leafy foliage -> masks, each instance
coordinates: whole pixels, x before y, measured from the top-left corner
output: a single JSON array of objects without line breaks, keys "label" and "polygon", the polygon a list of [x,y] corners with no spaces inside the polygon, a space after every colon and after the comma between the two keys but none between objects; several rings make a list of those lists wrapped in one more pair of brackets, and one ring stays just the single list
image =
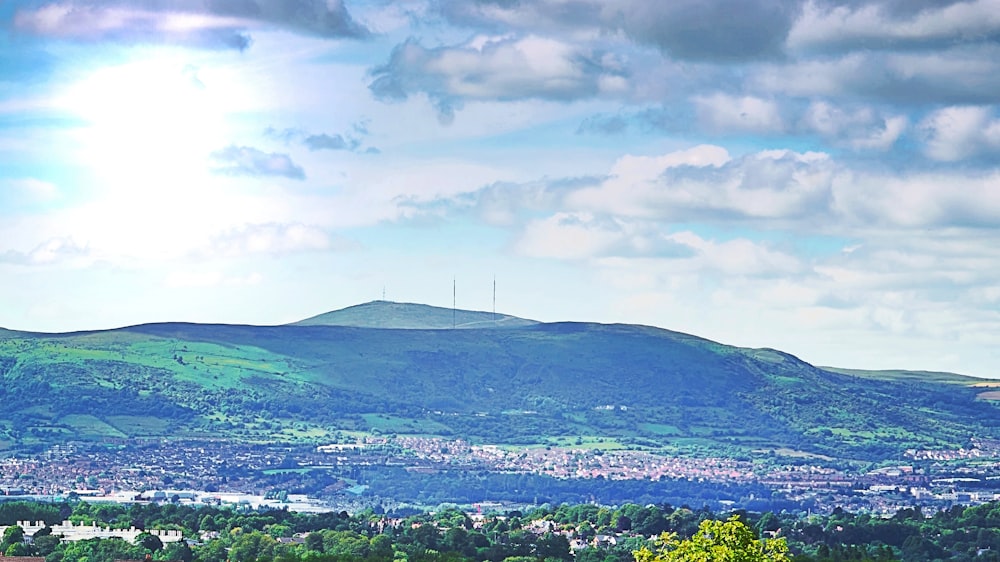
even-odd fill
[{"label": "leafy foliage", "polygon": [[[837,510],[828,515],[734,512],[720,519],[708,509],[627,503],[614,508],[591,504],[545,505],[527,512],[488,513],[479,522],[453,507],[443,506],[435,513],[387,514],[373,512],[305,514],[281,510],[260,512],[169,504],[124,505],[75,503],[55,506],[25,506],[30,510],[55,509],[73,519],[149,529],[178,528],[193,543],[131,544],[118,539],[69,542],[50,535],[37,535],[31,543],[19,542],[16,529],[3,536],[8,552],[46,557],[50,562],[77,562],[143,558],[149,553],[154,560],[274,562],[339,562],[409,560],[435,562],[530,562],[613,562],[722,561],[871,562],[906,561],[994,562],[1000,558],[1000,502],[971,507],[956,507],[927,516],[918,509],[902,509],[889,519]],[[568,536],[574,537],[576,551],[571,551]],[[617,535],[617,542],[599,539]],[[648,539],[660,534],[660,541]]]},{"label": "leafy foliage", "polygon": [[635,562],[785,562],[789,561],[788,548],[783,538],[766,541],[758,539],[755,532],[735,516],[725,521],[711,520],[702,521],[696,533],[688,539],[681,539],[669,534],[663,534],[653,550],[645,547],[634,552]]}]

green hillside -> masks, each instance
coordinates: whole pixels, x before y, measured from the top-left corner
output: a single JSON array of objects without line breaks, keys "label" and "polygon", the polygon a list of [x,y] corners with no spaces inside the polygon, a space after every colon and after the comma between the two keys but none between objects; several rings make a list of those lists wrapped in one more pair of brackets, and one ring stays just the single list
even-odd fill
[{"label": "green hillside", "polygon": [[[609,438],[625,444],[703,455],[789,449],[846,458],[876,460],[895,457],[906,448],[964,447],[972,436],[1000,438],[1000,411],[993,401],[976,399],[983,389],[953,378],[871,377],[820,369],[776,350],[735,348],[688,335],[650,327],[580,323],[534,324],[504,329],[400,329],[329,325],[247,326],[180,324],[152,324],[110,331],[72,334],[0,334],[0,400],[0,446],[12,447],[73,438],[142,437],[224,437],[242,440],[286,441],[324,439],[339,430],[460,436],[479,442],[525,444]],[[441,309],[393,304],[397,318],[439,318]],[[357,310],[328,315],[334,320],[358,316]],[[382,302],[380,324],[392,316]]]},{"label": "green hillside", "polygon": [[449,329],[456,328],[469,329],[521,327],[536,324],[537,322],[507,315],[488,312],[449,309],[419,304],[399,303],[387,301],[375,301],[319,315],[293,324],[301,326],[348,326],[374,328],[407,329]]},{"label": "green hillside", "polygon": [[850,369],[831,367],[821,367],[828,371],[874,380],[897,381],[911,381],[921,383],[932,382],[944,384],[972,385],[985,382],[983,379],[954,373],[930,371],[888,370],[870,370]]}]

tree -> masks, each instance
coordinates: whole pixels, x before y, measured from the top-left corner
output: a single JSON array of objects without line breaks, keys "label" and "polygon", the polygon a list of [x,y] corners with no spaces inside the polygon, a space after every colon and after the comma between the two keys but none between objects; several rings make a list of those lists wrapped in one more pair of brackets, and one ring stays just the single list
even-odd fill
[{"label": "tree", "polygon": [[324,552],[323,535],[318,532],[310,532],[305,538],[305,545],[308,551]]},{"label": "tree", "polygon": [[178,560],[184,562],[191,562],[193,559],[193,553],[185,540],[184,540],[171,543],[164,548],[164,557],[168,560]]},{"label": "tree", "polygon": [[138,535],[136,542],[143,548],[153,552],[161,550],[163,547],[163,543],[159,537],[150,533],[142,533]]},{"label": "tree", "polygon": [[678,540],[674,534],[663,534],[657,543],[655,552],[645,547],[633,553],[636,562],[790,562],[787,546],[783,538],[765,541],[757,539],[753,530],[734,516],[726,521],[708,520],[702,521],[697,532],[688,540]]},{"label": "tree", "polygon": [[2,541],[4,545],[8,545],[22,542],[24,538],[24,531],[20,526],[14,525],[7,528],[4,532]]},{"label": "tree", "polygon": [[15,525],[7,528],[3,533],[2,542],[0,542],[0,551],[7,553],[19,548],[23,551],[23,545],[21,544],[24,538],[24,534],[23,529],[19,526]]},{"label": "tree", "polygon": [[51,533],[47,535],[39,536],[38,537],[37,532],[32,541],[37,554],[44,557],[53,552],[60,543],[60,538],[57,536],[52,536]]},{"label": "tree", "polygon": [[387,535],[376,535],[370,539],[370,544],[369,557],[376,559],[389,560],[393,558],[394,554],[392,540]]},{"label": "tree", "polygon": [[565,535],[559,534],[555,534],[548,532],[537,538],[536,543],[536,555],[538,558],[571,561],[573,557],[569,542]]}]

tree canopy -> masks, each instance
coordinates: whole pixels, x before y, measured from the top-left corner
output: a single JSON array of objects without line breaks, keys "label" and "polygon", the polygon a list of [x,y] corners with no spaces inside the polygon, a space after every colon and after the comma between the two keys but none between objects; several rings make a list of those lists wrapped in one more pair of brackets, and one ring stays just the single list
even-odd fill
[{"label": "tree canopy", "polygon": [[634,552],[635,562],[786,562],[790,560],[787,554],[788,548],[783,538],[768,540],[759,539],[751,528],[734,516],[725,521],[711,520],[702,521],[696,533],[689,539],[679,540],[675,535],[667,533],[661,535],[653,550],[645,547]]}]

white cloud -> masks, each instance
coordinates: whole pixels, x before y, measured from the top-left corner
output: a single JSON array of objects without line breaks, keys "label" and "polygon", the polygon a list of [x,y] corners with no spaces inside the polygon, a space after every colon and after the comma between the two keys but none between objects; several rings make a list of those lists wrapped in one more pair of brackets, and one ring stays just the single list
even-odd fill
[{"label": "white cloud", "polygon": [[127,2],[115,0],[98,0],[94,2],[67,1],[44,4],[36,9],[23,9],[16,11],[13,25],[21,32],[44,36],[87,41],[119,41],[139,43],[160,42],[191,45],[196,47],[245,49],[252,43],[246,29],[273,26],[308,35],[323,37],[366,37],[369,31],[353,20],[340,0],[304,0],[291,4],[282,0],[248,0],[244,2],[200,2],[196,0],[181,0],[168,3],[149,3],[141,9]]},{"label": "white cloud", "polygon": [[694,102],[699,121],[710,130],[722,133],[752,132],[757,133],[777,133],[782,131],[785,127],[777,105],[774,101],[750,96],[738,97],[720,93],[695,97]]},{"label": "white cloud", "polygon": [[329,235],[318,227],[300,224],[270,224],[248,225],[228,231],[217,236],[212,240],[208,254],[232,257],[253,254],[266,254],[277,255],[307,251],[321,251],[330,249],[334,246]]},{"label": "white cloud", "polygon": [[745,86],[751,90],[776,96],[823,97],[838,99],[862,99],[895,104],[903,108],[937,104],[986,104],[1000,102],[1000,46],[990,43],[965,46],[954,46],[932,51],[897,52],[893,51],[859,51],[833,57],[805,57],[789,62],[760,65],[747,75]]},{"label": "white cloud", "polygon": [[704,238],[690,231],[686,231],[671,235],[669,239],[694,250],[697,254],[688,260],[692,263],[688,266],[701,270],[708,270],[735,276],[778,277],[803,272],[803,266],[798,259],[789,254],[769,248],[764,244],[741,238],[719,242]]},{"label": "white cloud", "polygon": [[280,153],[268,153],[252,147],[232,145],[212,153],[212,158],[216,163],[215,172],[231,175],[262,176],[279,176],[299,180],[305,179],[304,169],[293,161],[289,155]]},{"label": "white cloud", "polygon": [[14,24],[19,31],[32,34],[67,39],[94,41],[111,40],[148,40],[154,37],[166,42],[184,42],[207,47],[245,49],[249,44],[249,39],[240,31],[248,25],[249,20],[188,12],[167,12],[138,9],[122,5],[89,6],[70,2],[47,4],[35,10],[21,10],[15,15]]},{"label": "white cloud", "polygon": [[656,224],[639,221],[602,217],[589,213],[572,213],[560,212],[546,218],[531,221],[525,225],[519,239],[514,244],[515,252],[532,258],[553,258],[565,260],[578,260],[608,257],[666,258],[678,258],[690,255],[690,249],[662,232]]},{"label": "white cloud", "polygon": [[15,24],[19,29],[37,34],[79,39],[97,39],[112,33],[132,29],[156,30],[162,33],[177,34],[192,33],[205,30],[245,26],[249,21],[191,13],[150,11],[122,6],[86,6],[68,2],[48,4],[33,11],[19,11],[15,18]]},{"label": "white cloud", "polygon": [[792,49],[854,49],[918,47],[937,44],[981,41],[1000,32],[1000,3],[995,0],[973,0],[926,7],[915,13],[892,14],[885,6],[874,2],[857,5],[824,5],[814,0],[806,3],[801,14],[790,31],[787,42]]},{"label": "white cloud", "polygon": [[844,230],[862,228],[901,228],[905,229],[926,228],[944,229],[954,227],[994,227],[1000,223],[1000,190],[995,189],[1000,181],[1000,172],[994,171],[985,172],[969,171],[949,171],[914,173],[899,175],[872,173],[846,173],[838,175],[834,183],[833,210],[845,220]]},{"label": "white cloud", "polygon": [[656,223],[620,219],[602,218],[586,213],[556,213],[550,217],[530,222],[525,227],[514,248],[520,254],[535,258],[552,258],[564,260],[595,260],[597,264],[615,264],[624,260],[636,263],[647,263],[651,260],[665,260],[671,262],[671,271],[689,274],[717,273],[736,276],[774,277],[802,272],[804,265],[792,255],[744,238],[721,241],[707,239],[690,231],[666,233]]},{"label": "white cloud", "polygon": [[936,111],[923,120],[920,126],[926,137],[925,151],[928,156],[938,161],[955,161],[985,153],[992,153],[1000,150],[1000,119],[995,117],[992,108],[977,106],[946,107]]},{"label": "white cloud", "polygon": [[909,127],[909,118],[900,115],[899,116],[889,117],[884,120],[882,127],[869,131],[867,135],[858,136],[850,139],[848,142],[851,147],[858,150],[870,150],[886,151],[892,148],[901,135]]},{"label": "white cloud", "polygon": [[593,52],[585,47],[546,37],[530,35],[523,37],[475,38],[463,45],[434,48],[426,48],[413,39],[397,46],[386,64],[374,69],[370,88],[377,98],[386,101],[400,101],[418,93],[426,94],[438,108],[443,120],[449,121],[465,101],[537,99],[566,101],[596,97],[606,93],[619,94],[623,86],[621,64],[614,56]]},{"label": "white cloud", "polygon": [[720,147],[702,146],[657,158],[625,156],[615,165],[610,178],[599,187],[583,189],[567,198],[570,205],[595,212],[602,211],[620,215],[675,220],[735,218],[758,219],[790,219],[818,212],[822,214],[827,208],[835,165],[825,154],[799,153],[785,150],[763,151],[734,160]]},{"label": "white cloud", "polygon": [[12,249],[0,254],[0,262],[34,266],[59,264],[82,265],[92,260],[92,252],[87,246],[79,244],[73,238],[53,238],[45,241],[27,252],[20,252]]},{"label": "white cloud", "polygon": [[514,244],[515,251],[522,255],[535,258],[552,258],[574,260],[585,259],[603,254],[620,242],[623,234],[618,226],[611,224],[601,224],[590,214],[557,213],[547,218],[533,221],[526,225],[520,239]]},{"label": "white cloud", "polygon": [[[824,153],[764,150],[734,158],[721,146],[703,145],[658,156],[624,155],[605,174],[577,179],[491,184],[471,192],[439,193],[408,206],[407,216],[433,215],[440,218],[470,213],[497,226],[513,226],[530,219],[535,229],[554,228],[554,224],[538,218],[563,213],[599,218],[627,221],[657,221],[665,224],[699,222],[722,226],[763,227],[773,230],[855,238],[887,229],[995,228],[1000,221],[1000,171],[974,169],[900,172],[853,167]],[[856,138],[851,141],[859,147],[872,139]],[[845,134],[836,127],[827,129],[831,134]]]},{"label": "white cloud", "polygon": [[824,101],[815,101],[808,107],[801,120],[800,126],[809,131],[814,131],[837,144],[847,146],[856,150],[871,150],[886,151],[891,149],[908,126],[909,120],[904,114],[887,117],[880,116],[871,107],[861,107],[852,111]]}]

